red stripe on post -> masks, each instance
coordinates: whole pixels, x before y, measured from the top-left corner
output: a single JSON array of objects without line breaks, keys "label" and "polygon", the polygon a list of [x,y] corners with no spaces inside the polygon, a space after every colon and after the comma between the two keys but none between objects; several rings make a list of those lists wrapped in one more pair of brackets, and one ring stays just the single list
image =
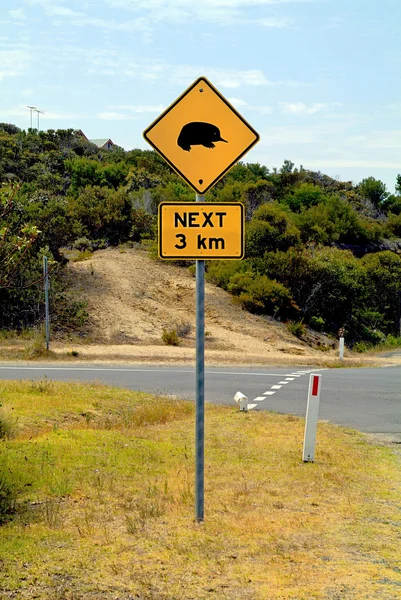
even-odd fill
[{"label": "red stripe on post", "polygon": [[317,396],[318,394],[319,380],[319,376],[315,376],[317,375],[313,376],[312,392],[312,396]]}]

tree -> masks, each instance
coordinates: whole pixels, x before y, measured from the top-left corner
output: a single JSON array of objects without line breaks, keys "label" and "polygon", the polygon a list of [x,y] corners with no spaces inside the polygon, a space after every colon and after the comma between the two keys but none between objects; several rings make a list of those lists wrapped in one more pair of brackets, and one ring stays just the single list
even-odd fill
[{"label": "tree", "polygon": [[293,162],[287,159],[285,159],[283,164],[280,170],[281,173],[292,173],[295,165]]},{"label": "tree", "polygon": [[398,294],[401,289],[401,257],[394,253],[389,251],[385,251],[366,255],[361,259],[361,263],[365,269],[366,273],[364,285],[365,297],[365,307],[380,313],[389,324],[389,330],[385,332],[398,334],[399,314],[399,305]]},{"label": "tree", "polygon": [[298,308],[292,298],[289,290],[282,284],[274,280],[269,279],[266,275],[259,275],[252,272],[247,272],[243,273],[237,273],[232,276],[228,285],[228,289],[233,295],[238,297],[238,300],[242,306],[251,312],[283,317],[293,317],[298,313]]},{"label": "tree", "polygon": [[291,210],[298,213],[302,208],[308,208],[316,205],[325,200],[326,197],[321,187],[310,183],[303,182],[298,185],[287,194],[284,198],[284,203],[288,205]]},{"label": "tree", "polygon": [[247,163],[246,166],[251,173],[258,179],[266,179],[269,173],[269,169],[265,166],[264,165],[260,165],[260,163]]},{"label": "tree", "polygon": [[300,237],[299,230],[293,223],[289,215],[276,203],[267,203],[259,207],[254,213],[253,218],[247,226],[246,235],[246,252],[248,257],[261,257],[266,252],[273,250],[285,250],[299,243]]},{"label": "tree", "polygon": [[24,258],[28,253],[40,233],[39,229],[34,225],[27,223],[20,225],[16,216],[16,196],[19,188],[15,185],[10,185],[0,188],[0,288],[9,288],[13,287],[20,276]]},{"label": "tree", "polygon": [[132,226],[132,210],[131,203],[128,196],[122,188],[117,191],[105,187],[95,186],[88,186],[83,189],[77,198],[71,197],[68,200],[68,215],[77,222],[80,228],[79,235],[87,237],[90,239],[105,239],[111,244],[117,244],[121,241],[127,240]]},{"label": "tree", "polygon": [[379,208],[389,195],[385,184],[379,180],[377,180],[373,177],[369,177],[362,180],[359,185],[359,191],[361,195],[365,198],[369,200],[373,203],[375,207]]},{"label": "tree", "polygon": [[377,239],[381,233],[381,227],[375,222],[374,224],[360,216],[357,211],[353,209],[349,203],[336,196],[329,196],[324,203],[319,204],[306,209],[302,209],[300,214],[294,218],[301,232],[301,237],[303,242],[313,242],[326,245],[331,243],[360,244],[368,243]]},{"label": "tree", "polygon": [[401,196],[401,174],[398,174],[396,178],[396,183],[395,188],[397,195]]}]

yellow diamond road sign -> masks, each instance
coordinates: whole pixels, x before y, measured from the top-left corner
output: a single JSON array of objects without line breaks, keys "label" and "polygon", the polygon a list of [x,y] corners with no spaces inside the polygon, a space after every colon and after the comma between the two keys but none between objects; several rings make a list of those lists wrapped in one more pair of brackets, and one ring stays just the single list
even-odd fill
[{"label": "yellow diamond road sign", "polygon": [[200,202],[188,203],[162,202],[159,206],[159,258],[170,259],[241,259],[244,255],[244,206],[240,203],[212,203]]},{"label": "yellow diamond road sign", "polygon": [[146,129],[143,135],[150,144],[170,165],[198,194],[203,195],[253,146],[259,141],[259,135],[204,76],[197,80],[168,108]]}]

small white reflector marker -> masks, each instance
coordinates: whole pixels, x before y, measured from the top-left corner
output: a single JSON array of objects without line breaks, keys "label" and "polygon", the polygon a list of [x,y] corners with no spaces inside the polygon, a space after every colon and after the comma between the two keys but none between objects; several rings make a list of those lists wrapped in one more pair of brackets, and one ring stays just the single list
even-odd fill
[{"label": "small white reflector marker", "polygon": [[234,398],[235,402],[240,404],[240,411],[244,411],[247,412],[248,410],[248,399],[243,393],[239,391],[235,394]]}]

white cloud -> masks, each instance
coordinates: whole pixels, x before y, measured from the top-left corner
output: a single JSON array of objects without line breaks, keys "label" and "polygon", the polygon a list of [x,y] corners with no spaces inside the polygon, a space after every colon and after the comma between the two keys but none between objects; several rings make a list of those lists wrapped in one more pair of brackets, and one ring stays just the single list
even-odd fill
[{"label": "white cloud", "polygon": [[318,2],[322,0],[105,0],[105,5],[115,13],[115,9],[126,10],[136,14],[138,18],[131,20],[127,19],[119,21],[115,19],[99,18],[93,15],[92,3],[85,0],[79,2],[75,0],[75,4],[81,8],[89,7],[86,13],[78,12],[64,5],[63,0],[24,0],[28,4],[41,6],[47,16],[70,19],[72,24],[78,26],[88,25],[118,31],[133,31],[142,30],[149,34],[157,24],[163,24],[167,22],[180,24],[197,21],[206,21],[224,25],[240,24],[256,26],[266,28],[283,28],[291,26],[293,20],[285,16],[269,15],[257,20],[249,19],[249,8],[277,8],[284,4]]},{"label": "white cloud", "polygon": [[249,106],[247,102],[243,100],[233,97],[229,97],[231,98],[227,98],[230,103],[237,108],[246,107],[244,106]]},{"label": "white cloud", "polygon": [[23,75],[29,66],[31,59],[30,55],[28,52],[20,50],[5,50],[0,52],[0,81],[6,77],[14,77]]},{"label": "white cloud", "polygon": [[10,10],[9,9],[8,14],[13,18],[20,21],[26,19],[26,17],[23,9],[19,8],[21,9]]},{"label": "white cloud", "polygon": [[278,146],[284,146],[294,144],[315,144],[319,142],[321,136],[319,131],[313,128],[308,127],[300,128],[295,128],[286,126],[282,127],[276,126],[278,127],[270,127],[265,130],[261,136],[261,145],[268,145],[269,147]]},{"label": "white cloud", "polygon": [[230,24],[234,21],[237,22],[258,24],[265,27],[287,27],[291,21],[285,18],[272,17],[259,21],[249,21],[246,16],[248,8],[276,7],[287,4],[316,2],[320,0],[106,0],[108,5],[136,12],[146,12],[150,17],[152,22],[167,21],[180,23],[194,19],[217,22],[221,24]]},{"label": "white cloud", "polygon": [[385,106],[385,110],[387,114],[388,112],[389,110],[391,114],[395,116],[401,117],[401,103],[390,103]]},{"label": "white cloud", "polygon": [[395,160],[369,159],[363,157],[361,158],[354,158],[344,159],[340,158],[336,159],[313,159],[313,164],[315,168],[358,168],[375,169],[379,168],[390,169],[400,169],[400,162]]},{"label": "white cloud", "polygon": [[70,17],[79,17],[85,14],[81,12],[77,12],[63,6],[45,5],[44,9],[47,15],[51,16]]},{"label": "white cloud", "polygon": [[72,22],[73,25],[81,27],[90,26],[116,31],[128,31],[126,32],[140,31],[146,33],[150,33],[151,30],[146,20],[142,18],[118,22],[113,19],[109,20],[92,17],[83,16],[78,19],[74,19]]},{"label": "white cloud", "polygon": [[126,120],[133,117],[130,117],[121,113],[119,113],[110,111],[108,112],[102,112],[98,113],[97,117],[102,120],[111,121],[122,120]]},{"label": "white cloud", "polygon": [[378,131],[370,131],[358,135],[354,133],[355,129],[367,126],[357,119],[344,117],[342,121],[336,122],[325,120],[310,126],[271,126],[264,129],[261,133],[261,140],[256,149],[256,160],[268,166],[281,164],[284,158],[290,158],[293,162],[315,169],[369,169],[373,170],[382,169],[399,169],[401,162],[401,131],[384,130]]},{"label": "white cloud", "polygon": [[109,107],[109,110],[101,112],[97,115],[99,119],[104,120],[116,121],[121,120],[128,120],[137,119],[140,114],[152,113],[156,115],[162,112],[166,108],[161,104],[159,105],[118,105]]},{"label": "white cloud", "polygon": [[[367,149],[401,149],[401,130],[395,130],[391,131],[378,131],[370,133],[366,135],[352,136],[347,140],[347,144],[351,146],[361,146]],[[399,154],[398,159],[399,165],[401,162],[401,157]]]},{"label": "white cloud", "polygon": [[5,117],[19,117],[28,115],[28,108],[24,106],[24,107],[21,106],[19,107],[8,109],[1,109],[1,114]]},{"label": "white cloud", "polygon": [[161,104],[157,105],[120,105],[109,107],[117,110],[126,110],[130,111],[134,113],[161,113],[166,107]]},{"label": "white cloud", "polygon": [[302,116],[307,115],[311,115],[322,112],[326,112],[330,111],[334,108],[342,107],[342,104],[337,102],[333,103],[315,103],[308,105],[304,103],[300,102],[282,102],[279,104],[281,112],[285,114],[300,115]]},{"label": "white cloud", "polygon": [[234,89],[244,86],[258,87],[261,86],[272,85],[276,82],[269,81],[261,70],[238,70],[207,68],[200,66],[186,66],[182,65],[174,66],[160,65],[159,76],[167,76],[171,77],[172,81],[180,85],[188,85],[193,80],[197,78],[202,73],[208,74],[207,76],[215,85],[227,88]]},{"label": "white cloud", "polygon": [[[43,120],[72,120],[85,117],[83,113],[66,112],[50,110],[44,110],[40,115],[40,122],[42,123]],[[1,110],[2,115],[10,117],[25,117],[26,115],[28,121],[30,111],[28,107],[24,105],[20,105],[15,107]],[[33,110],[33,120],[36,124],[37,117],[37,113]]]},{"label": "white cloud", "polygon": [[259,24],[261,26],[265,28],[285,28],[291,26],[292,22],[294,21],[290,19],[285,17],[281,18],[276,18],[272,17],[272,18],[259,19],[258,21],[254,21],[255,24]]},{"label": "white cloud", "polygon": [[236,98],[228,98],[228,100],[236,109],[240,110],[245,108],[250,111],[254,111],[264,115],[272,113],[273,110],[271,106],[258,106],[252,105],[240,99]]},{"label": "white cloud", "polygon": [[44,114],[40,116],[41,120],[68,120],[73,121],[77,119],[81,119],[86,117],[86,115],[82,113],[68,112],[57,111],[47,110],[43,110]]},{"label": "white cloud", "polygon": [[115,51],[103,50],[96,50],[86,54],[86,59],[89,66],[89,72],[98,74],[131,78],[152,82],[164,80],[179,86],[189,86],[200,74],[205,74],[216,86],[231,89],[237,89],[243,87],[257,87],[293,83],[284,81],[269,81],[262,70],[242,70],[207,68],[203,65],[172,65],[160,60],[140,60],[134,61],[129,57]]}]

